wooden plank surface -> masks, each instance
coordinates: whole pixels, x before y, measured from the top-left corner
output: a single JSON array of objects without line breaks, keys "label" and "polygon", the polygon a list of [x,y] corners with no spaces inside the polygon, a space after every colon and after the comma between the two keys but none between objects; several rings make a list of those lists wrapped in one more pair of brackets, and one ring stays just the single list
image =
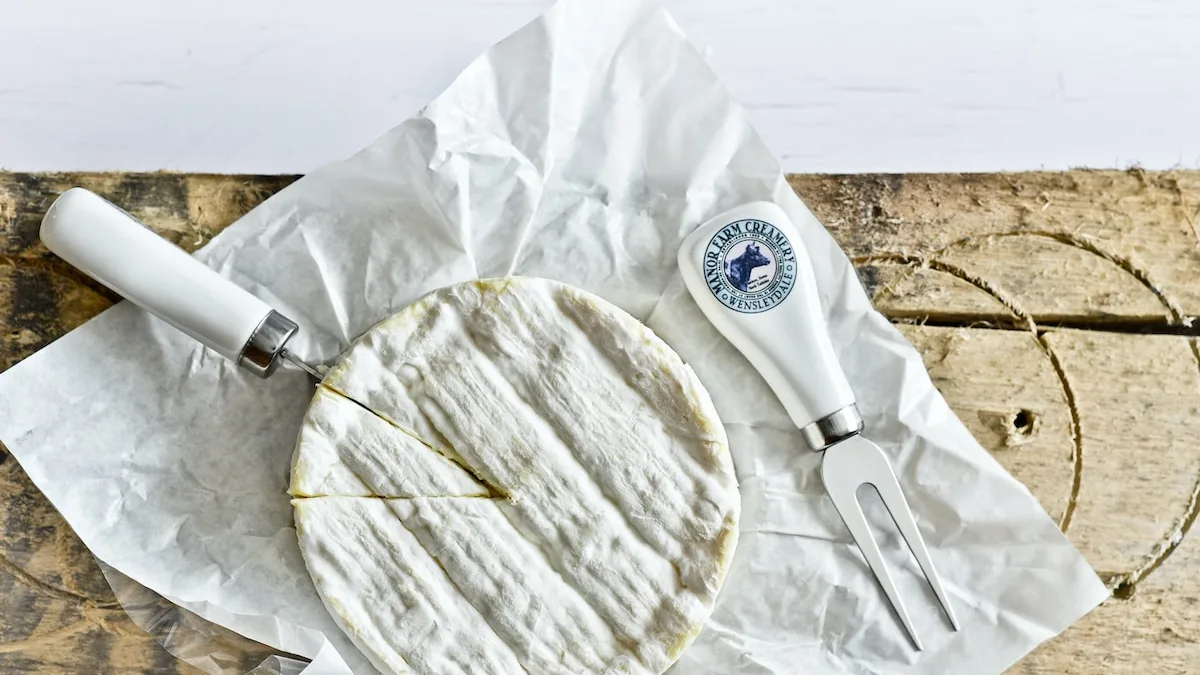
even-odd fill
[{"label": "wooden plank surface", "polygon": [[[1193,319],[1200,311],[1200,172],[1072,172],[1066,173],[881,176],[793,176],[792,184],[850,254],[875,302],[919,349],[936,384],[979,441],[1035,495],[1115,592],[1103,606],[1014,666],[1012,673],[1185,673],[1200,659],[1200,545],[1188,533],[1199,509],[1200,359]],[[55,259],[36,242],[37,223],[54,195],[75,184],[95,189],[186,248],[195,248],[256,204],[291,182],[293,177],[150,174],[0,174],[0,335],[0,368],[6,368],[112,304],[113,296]],[[84,672],[193,673],[125,617],[93,559],[10,457],[0,450],[0,672],[50,674]],[[264,653],[243,640],[219,632],[207,637],[234,673]],[[142,616],[171,611],[148,597]]]}]

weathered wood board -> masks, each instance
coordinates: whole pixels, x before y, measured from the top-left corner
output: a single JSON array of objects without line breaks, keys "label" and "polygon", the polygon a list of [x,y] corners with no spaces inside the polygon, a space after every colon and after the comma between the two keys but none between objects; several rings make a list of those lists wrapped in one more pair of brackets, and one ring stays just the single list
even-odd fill
[{"label": "weathered wood board", "polygon": [[[1193,320],[1200,312],[1200,172],[1072,172],[1064,173],[874,176],[793,176],[791,183],[853,258],[874,301],[919,349],[937,386],[981,443],[1035,495],[1115,592],[1113,598],[1059,637],[1052,639],[1012,669],[1012,673],[1192,673],[1200,657],[1200,544],[1188,533],[1200,507],[1200,357]],[[151,174],[0,174],[0,336],[0,368],[6,368],[109,306],[115,297],[58,261],[36,242],[40,216],[58,191],[81,184],[105,195],[186,248],[196,248],[251,207],[291,182],[294,177]],[[124,615],[95,562],[11,458],[0,450],[0,673],[194,673],[199,671],[174,659]],[[211,635],[230,668],[256,663],[263,652],[234,635]]]}]

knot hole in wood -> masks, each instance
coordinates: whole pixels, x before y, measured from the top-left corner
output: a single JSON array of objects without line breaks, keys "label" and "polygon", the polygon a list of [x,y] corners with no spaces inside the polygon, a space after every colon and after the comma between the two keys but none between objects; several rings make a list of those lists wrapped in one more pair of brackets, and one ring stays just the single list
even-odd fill
[{"label": "knot hole in wood", "polygon": [[1033,440],[1037,435],[1042,425],[1042,415],[1028,408],[1022,408],[1015,410],[996,411],[992,410],[979,410],[978,416],[988,429],[1000,437],[1002,446],[1006,448],[1014,448],[1025,444]]},{"label": "knot hole in wood", "polygon": [[1040,417],[1031,410],[1021,409],[1014,414],[1012,422],[1012,430],[1016,436],[1024,438],[1029,438],[1035,435],[1040,425]]}]

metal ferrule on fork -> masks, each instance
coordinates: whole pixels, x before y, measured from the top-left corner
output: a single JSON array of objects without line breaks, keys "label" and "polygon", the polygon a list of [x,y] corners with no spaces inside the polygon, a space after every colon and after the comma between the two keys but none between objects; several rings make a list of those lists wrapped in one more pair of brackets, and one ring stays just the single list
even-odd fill
[{"label": "metal ferrule on fork", "polygon": [[801,428],[800,432],[806,442],[812,450],[820,452],[845,439],[861,433],[864,427],[864,422],[855,404],[850,404]]}]

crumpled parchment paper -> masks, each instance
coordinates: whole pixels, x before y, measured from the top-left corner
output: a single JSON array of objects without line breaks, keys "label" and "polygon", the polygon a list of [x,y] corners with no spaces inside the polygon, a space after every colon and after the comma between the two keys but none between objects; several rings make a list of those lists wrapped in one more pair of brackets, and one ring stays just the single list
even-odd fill
[{"label": "crumpled parchment paper", "polygon": [[[302,325],[294,350],[311,362],[329,362],[359,333],[436,287],[479,277],[515,274],[551,277],[598,293],[645,321],[695,367],[727,425],[744,499],[741,543],[714,616],[672,672],[689,675],[904,672],[997,673],[1098,604],[1108,592],[1034,499],[975,442],[934,389],[917,353],[870,305],[847,258],[791,190],[744,114],[665,11],[650,2],[565,0],[476,60],[428,107],[352,158],[320,168],[275,196],[215,238],[196,256]],[[259,381],[153,317],[123,302],[0,376],[0,438],[92,551],[111,567],[203,618],[310,660],[306,675],[374,672],[325,613],[299,555],[286,488],[293,441],[313,388],[298,371]],[[914,652],[822,489],[817,462],[762,379],[705,321],[682,286],[674,258],[681,238],[705,219],[739,203],[772,199],[789,213],[810,252],[833,339],[873,437],[892,458],[963,626],[954,634],[876,499],[866,501],[926,650]]]}]

